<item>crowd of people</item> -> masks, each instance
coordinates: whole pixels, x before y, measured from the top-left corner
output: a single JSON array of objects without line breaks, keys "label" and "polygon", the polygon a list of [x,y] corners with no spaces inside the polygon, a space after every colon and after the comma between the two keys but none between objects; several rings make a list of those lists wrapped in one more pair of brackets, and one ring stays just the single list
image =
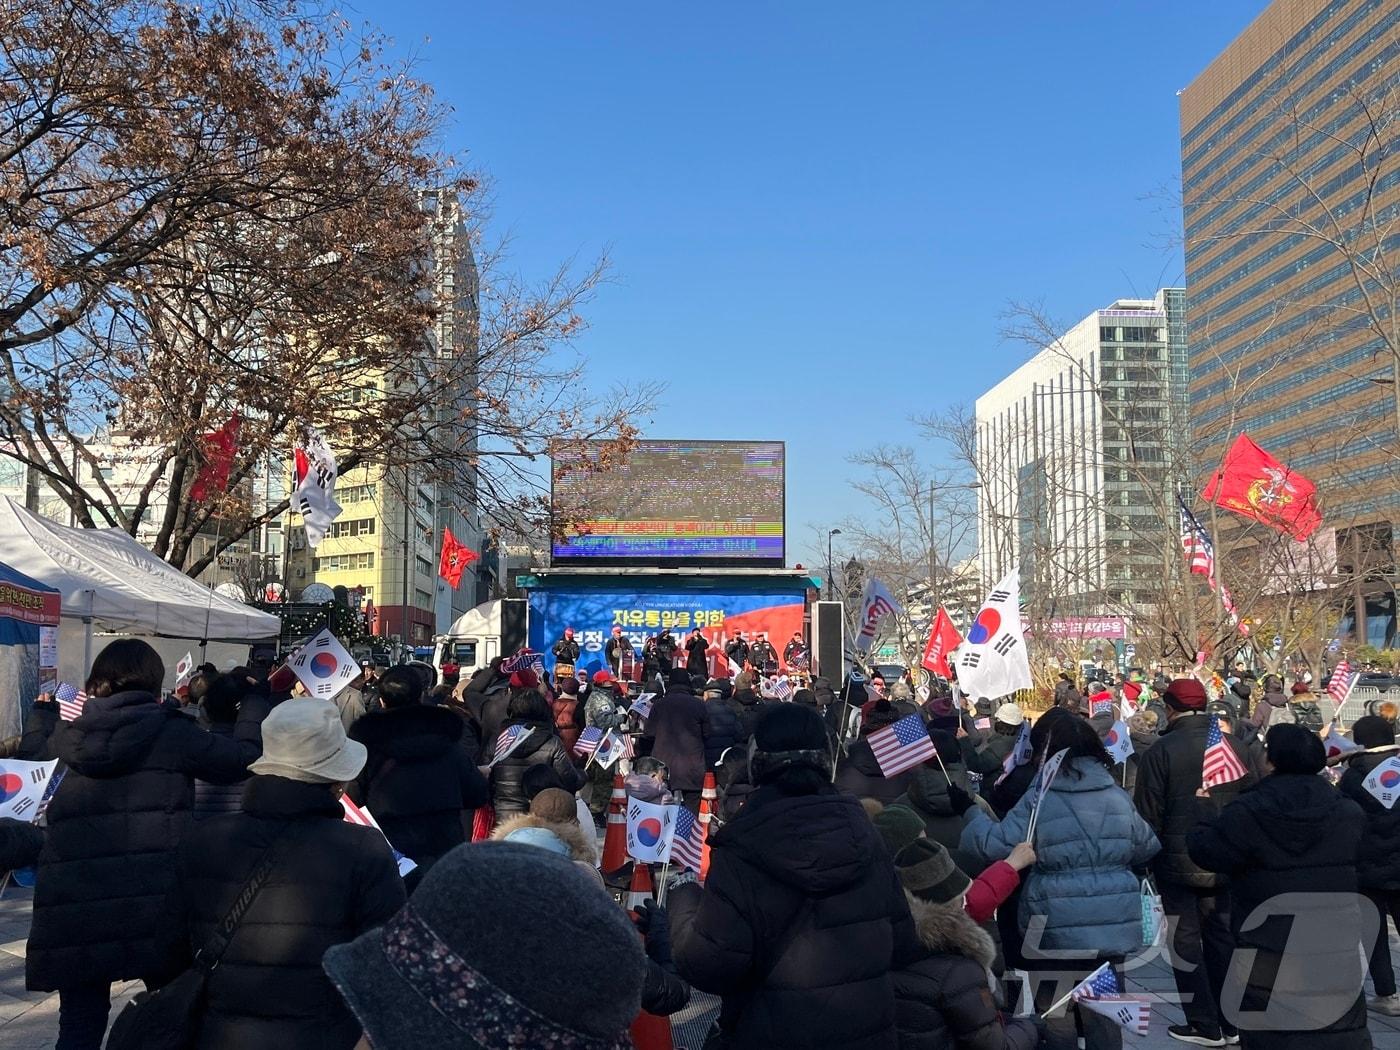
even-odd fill
[{"label": "crowd of people", "polygon": [[[1143,905],[1159,895],[1184,1022],[1168,1033],[1188,1045],[1345,1050],[1368,1048],[1367,1011],[1400,1016],[1386,920],[1400,917],[1400,816],[1366,789],[1367,775],[1398,752],[1394,719],[1370,714],[1348,729],[1354,751],[1329,765],[1312,693],[1272,680],[1205,684],[1197,674],[1112,685],[1064,680],[1050,709],[1033,717],[1011,698],[966,698],[941,687],[922,697],[910,681],[812,680],[784,697],[770,689],[771,645],[749,646],[735,678],[708,679],[678,643],[655,678],[632,684],[603,669],[586,680],[493,663],[466,680],[416,664],[371,671],[331,701],[308,698],[262,665],[199,673],[180,697],[162,696],[165,667],[145,642],[114,641],[93,662],[83,714],[64,722],[46,697],[10,751],[26,759],[58,759],[62,778],[39,824],[0,823],[0,869],[35,865],[34,915],[25,957],[28,988],[59,993],[59,1050],[92,1050],[104,1044],[113,982],[136,980],[163,991],[197,971],[205,988],[188,1045],[206,1049],[450,1046],[624,1047],[642,1019],[674,1015],[701,989],[722,1003],[705,1048],[1048,1050],[1118,1050],[1121,1027],[1066,995],[1090,975],[1107,972],[1118,988],[1155,941]],[[603,810],[618,772],[630,797],[698,809],[707,773],[718,781],[705,878],[676,864],[657,898],[629,913],[617,903],[628,871],[600,871]],[[874,735],[915,715],[932,748],[926,759],[887,778]],[[1203,789],[1203,761],[1216,725],[1244,775]],[[626,737],[628,757],[609,769],[576,746],[588,728]],[[1129,703],[1133,753],[1119,763],[1104,744]],[[1358,946],[1365,944],[1375,996],[1366,1002]],[[639,690],[656,693],[648,711],[632,703]],[[380,831],[345,816],[369,812]]]}]

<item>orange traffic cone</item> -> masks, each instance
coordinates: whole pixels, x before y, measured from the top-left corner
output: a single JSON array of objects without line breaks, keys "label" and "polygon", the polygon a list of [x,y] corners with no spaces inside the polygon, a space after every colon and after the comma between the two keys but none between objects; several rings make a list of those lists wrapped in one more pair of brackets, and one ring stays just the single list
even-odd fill
[{"label": "orange traffic cone", "polygon": [[707,876],[710,862],[710,848],[708,842],[714,811],[717,804],[717,787],[714,772],[706,772],[703,783],[698,818],[699,822],[703,829],[703,835],[701,849],[701,865],[698,875],[702,884]]},{"label": "orange traffic cone", "polygon": [[620,772],[615,775],[609,804],[604,845],[601,863],[601,869],[604,875],[610,875],[624,867],[628,860],[626,840],[626,812],[627,802],[624,778]]},{"label": "orange traffic cone", "polygon": [[636,912],[644,901],[655,901],[654,886],[649,865],[641,862],[635,862],[633,868],[632,877],[627,899],[626,907],[629,912]]}]

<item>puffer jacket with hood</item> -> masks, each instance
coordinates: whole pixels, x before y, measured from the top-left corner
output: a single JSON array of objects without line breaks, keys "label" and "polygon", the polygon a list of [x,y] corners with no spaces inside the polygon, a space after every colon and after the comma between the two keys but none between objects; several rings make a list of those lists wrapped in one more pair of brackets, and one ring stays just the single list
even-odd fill
[{"label": "puffer jacket with hood", "polygon": [[738,721],[740,730],[740,742],[745,745],[752,736],[759,717],[765,709],[768,702],[750,688],[735,689],[734,694],[722,700],[735,715]]},{"label": "puffer jacket with hood", "polygon": [[[894,971],[922,955],[902,888],[873,825],[855,798],[828,789],[813,795],[786,795],[769,784],[755,791],[738,817],[711,837],[711,865],[705,886],[678,886],[669,897],[675,963],[682,976],[697,988],[722,996],[721,1022],[736,1050],[896,1050]],[[768,969],[760,987],[751,987]]]},{"label": "puffer jacket with hood", "polygon": [[1351,758],[1338,786],[1340,793],[1358,804],[1365,815],[1366,829],[1361,841],[1357,865],[1358,885],[1364,890],[1400,892],[1400,805],[1388,809],[1363,786],[1366,778],[1377,766],[1400,753],[1400,744],[1370,749]]},{"label": "puffer jacket with hood", "polygon": [[721,697],[705,701],[707,713],[707,724],[704,742],[705,757],[707,768],[713,768],[726,750],[743,742],[740,725],[737,718]]},{"label": "puffer jacket with hood", "polygon": [[47,810],[47,838],[39,860],[32,924],[26,953],[26,987],[38,991],[123,980],[172,976],[162,928],[167,899],[175,887],[175,856],[193,822],[194,778],[230,784],[247,776],[247,765],[261,753],[257,718],[241,716],[232,738],[205,733],[192,718],[162,707],[152,694],[134,691],[89,699],[81,717],[56,729],[53,739],[55,754],[69,767]]},{"label": "puffer jacket with hood", "polygon": [[1288,696],[1284,693],[1278,679],[1266,679],[1266,685],[1262,698],[1255,706],[1248,720],[1260,730],[1261,735],[1274,723],[1293,720],[1287,711]]},{"label": "puffer jacket with hood", "polygon": [[[1367,822],[1359,804],[1339,794],[1324,778],[1315,775],[1274,773],[1217,813],[1211,800],[1201,800],[1200,820],[1186,837],[1191,859],[1202,868],[1229,877],[1230,919],[1238,950],[1253,950],[1254,960],[1243,995],[1242,1016],[1269,1009],[1272,1001],[1286,1002],[1293,1016],[1311,1012],[1317,1021],[1306,1031],[1297,1030],[1285,1019],[1271,1018],[1268,1031],[1253,1031],[1247,1020],[1242,1022],[1247,1046],[1264,1050],[1369,1050],[1371,1043],[1362,988],[1363,968],[1358,954],[1357,861]],[[1301,987],[1273,987],[1291,938],[1295,954],[1303,943],[1307,954]],[[1263,920],[1256,910],[1284,894],[1275,911],[1291,915],[1291,921]]]},{"label": "puffer jacket with hood", "polygon": [[[1080,757],[1065,762],[1042,802],[1035,833],[1036,864],[1024,873],[1018,920],[1023,933],[1043,923],[1039,944],[1044,949],[1102,957],[1132,953],[1141,947],[1140,881],[1133,869],[1142,867],[1159,851],[1159,841],[1107,768],[1094,759]],[[1009,855],[1016,844],[1025,841],[1036,792],[1028,792],[999,824],[975,807],[966,812],[961,848],[972,857],[975,871]]]},{"label": "puffer jacket with hood", "polygon": [[911,771],[904,771],[889,779],[884,776],[867,739],[862,738],[851,743],[844,758],[839,762],[835,784],[841,790],[859,798],[873,798],[884,804],[891,804],[904,793],[912,775]]},{"label": "puffer jacket with hood", "polygon": [[523,781],[525,770],[532,766],[544,764],[550,765],[559,776],[563,789],[571,793],[581,788],[587,779],[584,773],[576,766],[551,725],[525,722],[521,724],[527,727],[527,734],[518,747],[492,767],[490,773],[490,786],[497,821],[528,812],[530,801],[524,794]]},{"label": "puffer jacket with hood", "polygon": [[[908,806],[924,820],[927,837],[947,848],[958,866],[973,877],[984,868],[985,864],[974,866],[975,860],[959,848],[964,826],[963,818],[955,813],[948,794],[949,780],[936,764],[917,767],[911,771],[905,794],[895,799],[894,804]],[[972,795],[965,771],[957,765],[948,766],[948,773],[958,787]],[[974,805],[989,815],[994,815],[990,805],[974,795]]]},{"label": "puffer jacket with hood", "polygon": [[1039,1041],[1039,1031],[1031,1018],[1003,1020],[994,996],[990,969],[996,952],[991,937],[968,916],[958,901],[940,905],[909,896],[908,901],[920,942],[927,954],[894,975],[900,1050],[1034,1050]]},{"label": "puffer jacket with hood", "polygon": [[348,791],[354,801],[368,807],[393,847],[425,868],[469,836],[473,810],[489,801],[486,781],[462,747],[463,721],[446,707],[416,704],[366,714],[356,722],[349,736],[365,745],[368,755],[364,769]]}]

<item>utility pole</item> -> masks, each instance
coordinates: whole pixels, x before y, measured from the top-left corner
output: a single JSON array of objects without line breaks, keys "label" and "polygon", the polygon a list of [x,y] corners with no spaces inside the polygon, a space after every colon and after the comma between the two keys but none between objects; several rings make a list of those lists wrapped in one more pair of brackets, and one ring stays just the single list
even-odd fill
[{"label": "utility pole", "polygon": [[410,476],[409,467],[405,465],[404,470],[405,486],[403,500],[404,509],[402,542],[404,550],[402,592],[402,643],[405,654],[410,646],[409,614],[410,544],[409,540],[410,516]]}]

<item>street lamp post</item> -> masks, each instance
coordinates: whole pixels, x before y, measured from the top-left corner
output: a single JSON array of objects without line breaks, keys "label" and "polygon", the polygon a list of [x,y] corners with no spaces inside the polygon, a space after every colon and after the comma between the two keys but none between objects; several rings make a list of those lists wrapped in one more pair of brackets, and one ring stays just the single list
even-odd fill
[{"label": "street lamp post", "polygon": [[828,562],[827,585],[827,601],[832,600],[833,590],[832,578],[833,574],[832,539],[836,534],[841,534],[842,530],[838,528],[829,530],[828,537]]}]

